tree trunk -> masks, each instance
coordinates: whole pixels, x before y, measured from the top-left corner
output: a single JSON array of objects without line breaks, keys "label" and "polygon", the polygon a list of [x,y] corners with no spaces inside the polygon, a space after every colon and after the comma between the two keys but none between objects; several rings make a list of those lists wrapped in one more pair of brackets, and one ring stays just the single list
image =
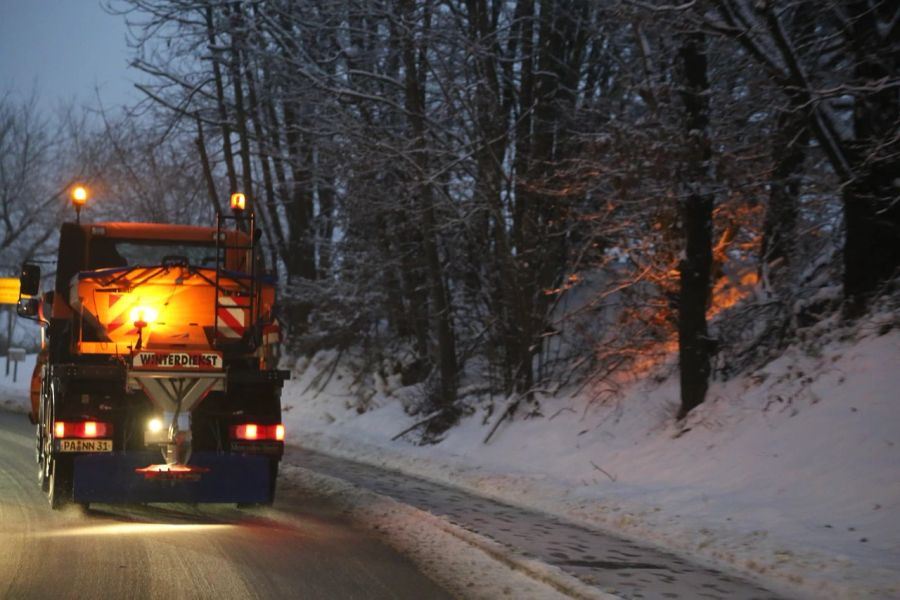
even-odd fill
[{"label": "tree trunk", "polygon": [[709,119],[707,64],[705,35],[701,33],[685,34],[680,51],[682,78],[681,96],[685,106],[685,119],[687,139],[687,155],[682,179],[687,193],[683,200],[682,213],[685,236],[685,256],[680,266],[680,290],[678,306],[678,326],[681,403],[677,416],[679,421],[704,401],[710,372],[710,342],[707,335],[706,310],[710,292],[710,278],[712,262],[712,218],[713,204],[711,162],[712,155],[708,129]]},{"label": "tree trunk", "polygon": [[853,115],[854,139],[849,151],[854,177],[845,187],[843,198],[846,234],[844,253],[844,289],[850,316],[858,316],[864,311],[867,298],[877,291],[879,285],[897,275],[900,270],[900,191],[896,183],[900,169],[900,97],[896,89],[883,84],[900,72],[900,25],[882,29],[878,24],[896,21],[896,7],[890,2],[878,4],[858,0],[847,3],[851,37],[850,42],[854,57],[856,83],[861,86],[871,86],[873,90],[860,92],[855,99]]},{"label": "tree trunk", "polygon": [[415,188],[419,198],[422,234],[429,287],[437,338],[437,360],[440,371],[440,387],[437,407],[443,410],[447,416],[435,427],[446,428],[456,421],[457,364],[454,332],[451,320],[451,311],[444,283],[438,244],[433,185],[428,179],[430,165],[426,142],[425,105],[425,74],[421,59],[427,39],[429,25],[428,16],[431,7],[426,6],[419,57],[416,53],[416,42],[412,34],[416,21],[414,4],[412,0],[403,0],[401,5],[405,30],[403,41],[403,58],[405,69],[405,106],[413,143],[414,160],[417,170],[416,176],[420,179]]},{"label": "tree trunk", "polygon": [[277,202],[271,164],[271,149],[265,131],[265,126],[262,114],[263,108],[260,104],[257,92],[256,78],[252,64],[247,64],[246,75],[248,92],[250,119],[256,141],[259,165],[262,175],[265,200],[259,204],[258,212],[263,216],[268,224],[270,248],[270,252],[272,256],[272,268],[277,270],[278,259],[286,263],[289,255],[280,213],[277,209]]},{"label": "tree trunk", "polygon": [[764,220],[760,262],[765,277],[777,290],[790,282],[789,267],[795,258],[797,232],[796,227],[801,180],[809,135],[807,125],[808,117],[802,110],[797,99],[792,96],[787,107],[779,113],[773,140],[773,174],[770,190],[769,201]]},{"label": "tree trunk", "polygon": [[[250,141],[247,129],[247,116],[244,102],[242,45],[237,40],[247,35],[243,30],[244,21],[240,6],[237,2],[226,14],[230,14],[231,59],[229,65],[231,74],[236,121],[236,131],[238,135],[239,149],[242,171],[242,185],[246,200],[246,209],[248,213],[253,210],[255,202],[252,175],[252,167],[250,147]],[[242,225],[244,221],[238,220]]]},{"label": "tree trunk", "polygon": [[[810,134],[809,126],[811,119],[808,94],[785,87],[784,92],[786,106],[778,111],[775,129],[772,138],[772,151],[773,169],[769,200],[764,220],[760,253],[760,270],[763,280],[779,293],[785,292],[792,282],[796,265],[796,244],[801,182]],[[784,12],[785,27],[797,44],[806,45],[812,43],[815,27],[815,18],[812,3],[802,2],[795,5],[794,10]]]},{"label": "tree trunk", "polygon": [[213,6],[208,5],[205,12],[207,33],[216,93],[216,102],[222,133],[223,154],[229,185],[229,195],[237,191],[237,180],[231,143],[231,128],[229,122],[224,86],[218,54],[214,21]]},{"label": "tree trunk", "polygon": [[324,161],[320,154],[319,159],[319,175],[317,179],[317,184],[319,203],[318,223],[316,229],[317,233],[318,277],[322,279],[328,279],[332,274],[333,261],[332,248],[335,226],[334,216],[335,208],[335,192],[334,183],[335,179],[329,168],[321,166]]},{"label": "tree trunk", "polygon": [[200,158],[208,195],[212,208],[216,214],[221,213],[221,208],[218,197],[214,179],[206,148],[201,119],[197,115],[196,119],[197,131],[197,138],[195,138],[195,143]]},{"label": "tree trunk", "polygon": [[518,0],[516,7],[516,17],[521,29],[521,43],[520,80],[517,121],[515,135],[515,159],[513,163],[515,182],[515,193],[511,209],[512,223],[509,237],[512,243],[514,280],[505,281],[505,285],[515,284],[514,297],[505,311],[504,331],[506,338],[506,352],[507,368],[513,389],[523,393],[532,389],[534,380],[531,342],[533,338],[532,325],[532,312],[534,297],[537,292],[529,260],[535,260],[530,255],[536,237],[532,213],[536,199],[530,187],[533,174],[533,139],[535,91],[536,86],[534,38],[535,30],[535,0]]}]

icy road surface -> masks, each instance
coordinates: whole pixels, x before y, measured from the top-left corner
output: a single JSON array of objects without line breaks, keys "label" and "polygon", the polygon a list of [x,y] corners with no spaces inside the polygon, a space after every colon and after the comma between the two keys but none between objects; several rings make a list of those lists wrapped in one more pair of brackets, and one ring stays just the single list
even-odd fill
[{"label": "icy road surface", "polygon": [[623,598],[658,599],[721,599],[738,600],[779,598],[776,594],[745,580],[692,563],[675,555],[637,546],[633,543],[573,525],[550,516],[471,495],[459,490],[424,480],[300,448],[288,448],[286,460],[314,471],[341,479],[447,519],[454,524],[498,542],[513,552],[556,566],[600,590]]},{"label": "icy road surface", "polygon": [[[450,598],[447,593],[418,571],[411,562],[368,533],[352,526],[327,503],[287,494],[280,496],[273,511],[244,512],[227,505],[207,505],[201,508],[179,505],[136,506],[118,507],[100,504],[85,513],[77,508],[52,512],[36,481],[32,427],[24,415],[0,411],[0,598],[30,599],[163,598],[292,598],[391,599]],[[290,506],[291,519],[281,518],[287,511]]]}]

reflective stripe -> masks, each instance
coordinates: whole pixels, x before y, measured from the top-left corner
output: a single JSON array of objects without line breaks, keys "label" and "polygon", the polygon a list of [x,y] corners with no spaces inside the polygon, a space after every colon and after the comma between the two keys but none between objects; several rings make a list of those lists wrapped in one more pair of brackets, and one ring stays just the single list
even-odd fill
[{"label": "reflective stripe", "polygon": [[216,317],[217,327],[219,337],[231,339],[238,339],[242,338],[246,331],[248,318],[249,298],[245,297],[240,297],[228,296],[219,298],[219,306]]},{"label": "reflective stripe", "polygon": [[[108,307],[106,331],[111,334],[124,325],[128,324],[128,318],[131,309],[137,306],[140,300],[138,297],[130,298],[131,302],[126,302],[118,303],[127,296],[124,294],[114,294],[110,293],[108,297]],[[126,335],[136,334],[137,330],[133,328]],[[117,304],[118,307],[114,309]]]}]

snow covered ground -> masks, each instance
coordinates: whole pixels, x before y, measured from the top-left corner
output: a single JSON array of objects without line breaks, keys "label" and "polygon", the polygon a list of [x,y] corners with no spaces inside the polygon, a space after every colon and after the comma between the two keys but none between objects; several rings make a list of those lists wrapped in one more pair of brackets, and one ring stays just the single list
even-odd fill
[{"label": "snow covered ground", "polygon": [[[895,315],[883,314],[846,330],[836,323],[823,324],[808,345],[795,347],[759,371],[724,382],[713,382],[706,403],[691,414],[684,426],[673,423],[678,394],[676,379],[635,382],[616,400],[591,404],[588,393],[569,398],[544,398],[541,416],[503,423],[488,444],[482,443],[494,420],[479,412],[468,417],[439,444],[424,447],[390,439],[416,421],[402,410],[403,391],[394,377],[377,378],[373,389],[360,390],[340,365],[331,374],[332,356],[322,353],[312,360],[301,359],[285,392],[285,419],[291,441],[327,452],[449,483],[507,502],[538,509],[718,565],[737,569],[757,580],[804,597],[900,597],[900,340]],[[365,414],[356,410],[359,394],[372,394]]]},{"label": "snow covered ground", "polygon": [[36,358],[36,354],[28,354],[25,361],[18,363],[17,373],[14,368],[15,363],[10,363],[8,376],[6,372],[6,356],[0,357],[0,408],[21,412],[28,412],[28,392],[30,381]]},{"label": "snow covered ground", "polygon": [[[359,386],[340,363],[332,372],[333,356],[326,353],[297,361],[293,380],[286,387],[283,401],[289,442],[451,484],[516,505],[535,508],[718,566],[735,569],[768,586],[810,598],[900,598],[900,335],[896,315],[883,314],[850,328],[827,322],[814,333],[821,338],[790,348],[782,357],[758,371],[725,382],[713,381],[706,403],[692,413],[683,426],[673,423],[678,396],[676,378],[635,382],[614,400],[591,403],[589,390],[574,397],[543,398],[541,417],[522,418],[502,424],[488,444],[482,443],[496,417],[479,412],[467,417],[439,444],[424,447],[393,437],[417,421],[402,409],[409,389],[400,387],[399,376],[376,377],[373,386]],[[21,363],[16,385],[0,371],[0,392],[4,398],[16,398],[14,407],[25,412],[30,364]],[[371,409],[361,414],[356,409],[362,394]]]}]

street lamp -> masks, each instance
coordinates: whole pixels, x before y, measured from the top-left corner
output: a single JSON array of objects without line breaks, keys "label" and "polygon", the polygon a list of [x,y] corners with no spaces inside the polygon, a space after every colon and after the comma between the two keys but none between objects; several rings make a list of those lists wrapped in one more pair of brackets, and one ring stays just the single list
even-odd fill
[{"label": "street lamp", "polygon": [[81,185],[77,185],[72,190],[71,195],[71,199],[76,211],[76,224],[80,224],[80,214],[82,206],[85,204],[88,198],[88,192],[87,188]]}]

